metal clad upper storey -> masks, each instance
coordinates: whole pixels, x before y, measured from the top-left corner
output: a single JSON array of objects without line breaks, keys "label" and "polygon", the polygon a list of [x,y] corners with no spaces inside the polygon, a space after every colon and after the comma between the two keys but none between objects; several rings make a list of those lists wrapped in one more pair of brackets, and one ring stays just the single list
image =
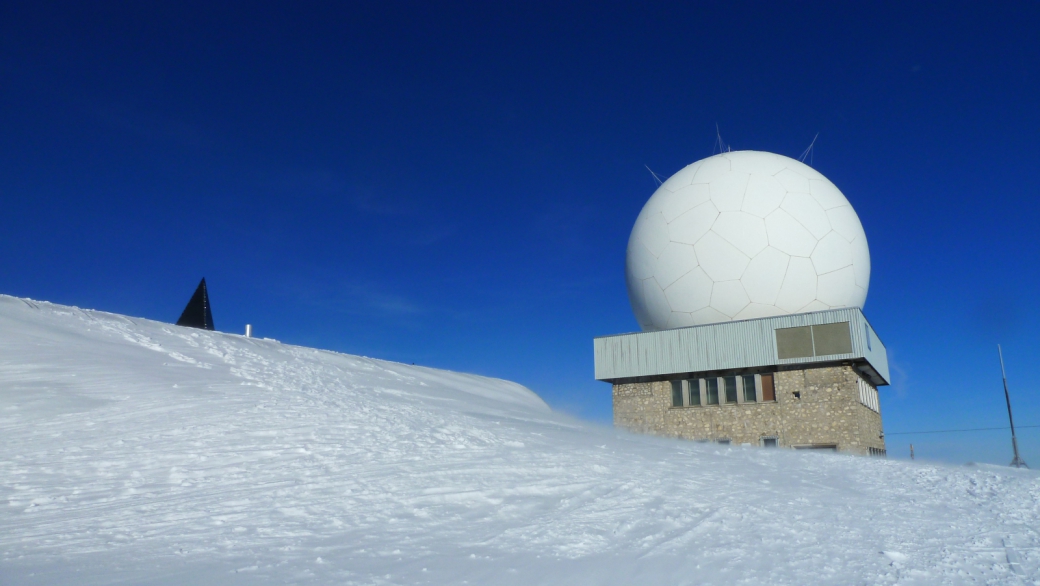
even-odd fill
[{"label": "metal clad upper storey", "polygon": [[[595,379],[610,381],[722,370],[844,361],[863,363],[865,372],[875,385],[888,385],[889,371],[885,347],[859,309],[846,308],[823,311],[648,332],[599,337],[594,340]],[[852,352],[779,359],[776,330],[848,322]]]}]

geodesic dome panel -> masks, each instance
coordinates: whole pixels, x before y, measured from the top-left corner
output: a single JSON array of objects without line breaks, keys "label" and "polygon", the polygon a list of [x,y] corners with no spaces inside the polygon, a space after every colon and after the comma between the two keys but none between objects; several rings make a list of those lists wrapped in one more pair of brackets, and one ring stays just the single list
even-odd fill
[{"label": "geodesic dome panel", "polygon": [[757,151],[737,151],[716,155],[691,164],[665,181],[647,202],[638,217],[630,237],[626,257],[626,279],[631,303],[639,325],[646,331],[845,307],[863,308],[869,284],[870,262],[867,240],[857,214],[840,190],[816,170],[789,157]]}]

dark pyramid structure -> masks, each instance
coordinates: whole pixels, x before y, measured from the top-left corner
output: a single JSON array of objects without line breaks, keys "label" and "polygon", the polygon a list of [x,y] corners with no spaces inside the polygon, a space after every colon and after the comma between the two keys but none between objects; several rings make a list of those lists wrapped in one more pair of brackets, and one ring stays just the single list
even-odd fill
[{"label": "dark pyramid structure", "polygon": [[205,279],[203,278],[194,293],[177,322],[176,325],[210,330],[214,330],[213,320],[209,301]]}]

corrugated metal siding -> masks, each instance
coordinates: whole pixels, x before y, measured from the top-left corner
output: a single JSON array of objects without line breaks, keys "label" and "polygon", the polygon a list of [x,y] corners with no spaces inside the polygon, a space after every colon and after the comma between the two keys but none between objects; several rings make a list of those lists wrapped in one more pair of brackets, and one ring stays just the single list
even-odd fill
[{"label": "corrugated metal siding", "polygon": [[[859,309],[838,309],[825,311],[706,325],[668,330],[601,337],[594,339],[595,375],[598,380],[607,380],[787,364],[798,364],[850,359],[867,361],[887,382],[889,373],[885,348]],[[849,321],[853,353],[781,360],[777,358],[775,329],[782,328],[834,323]]]},{"label": "corrugated metal siding", "polygon": [[864,344],[869,340],[864,356],[869,363],[875,368],[886,382],[890,381],[889,374],[889,367],[886,348],[869,323],[861,313],[862,323],[862,327],[865,331]]}]

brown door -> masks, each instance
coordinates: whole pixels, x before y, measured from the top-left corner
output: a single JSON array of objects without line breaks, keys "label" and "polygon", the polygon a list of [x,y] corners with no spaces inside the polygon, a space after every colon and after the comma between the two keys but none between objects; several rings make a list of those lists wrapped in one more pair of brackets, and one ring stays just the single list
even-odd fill
[{"label": "brown door", "polygon": [[772,374],[761,374],[762,394],[763,401],[775,401],[774,379]]}]

